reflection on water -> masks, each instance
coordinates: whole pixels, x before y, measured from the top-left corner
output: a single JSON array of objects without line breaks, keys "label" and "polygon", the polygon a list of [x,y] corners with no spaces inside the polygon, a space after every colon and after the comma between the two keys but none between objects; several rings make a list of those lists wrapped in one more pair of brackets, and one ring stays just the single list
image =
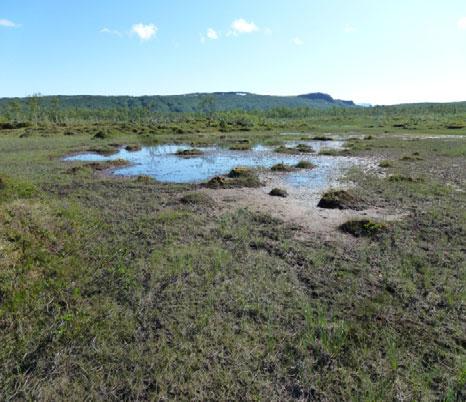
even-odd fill
[{"label": "reflection on water", "polygon": [[327,186],[341,174],[342,170],[360,162],[358,158],[322,156],[317,155],[320,148],[340,148],[344,145],[342,141],[302,141],[287,143],[288,147],[303,143],[310,145],[316,150],[316,154],[287,155],[275,153],[273,147],[258,145],[247,151],[235,151],[217,147],[211,147],[201,148],[204,154],[200,156],[188,157],[180,157],[176,155],[176,151],[191,148],[186,145],[163,145],[144,147],[139,151],[131,152],[121,149],[116,154],[109,156],[103,156],[92,153],[81,154],[68,157],[64,160],[71,161],[104,161],[122,159],[129,161],[131,165],[113,170],[114,175],[134,176],[141,175],[150,176],[161,182],[180,183],[197,183],[205,181],[214,176],[226,174],[233,168],[239,166],[245,166],[255,168],[269,168],[277,163],[295,164],[301,160],[306,160],[315,164],[317,168],[310,170],[300,170],[285,174],[283,180],[289,185],[294,187],[321,188]]}]

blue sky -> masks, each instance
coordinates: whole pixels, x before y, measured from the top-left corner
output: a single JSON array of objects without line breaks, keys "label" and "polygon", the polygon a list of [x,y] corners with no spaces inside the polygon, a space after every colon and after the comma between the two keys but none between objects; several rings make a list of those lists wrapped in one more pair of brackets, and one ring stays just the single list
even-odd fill
[{"label": "blue sky", "polygon": [[45,94],[95,94],[114,95],[173,94],[218,91],[246,91],[264,94],[288,95],[322,91],[339,98],[381,104],[421,101],[451,101],[466,100],[466,0],[393,0],[389,1],[361,0],[192,0],[83,0],[75,1],[53,0],[0,0],[0,96],[23,96],[38,92]]}]

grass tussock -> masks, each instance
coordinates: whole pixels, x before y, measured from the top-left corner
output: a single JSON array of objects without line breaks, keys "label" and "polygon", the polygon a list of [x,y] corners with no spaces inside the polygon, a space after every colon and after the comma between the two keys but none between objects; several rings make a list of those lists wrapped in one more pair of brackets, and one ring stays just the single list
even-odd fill
[{"label": "grass tussock", "polygon": [[332,209],[341,209],[339,210],[348,209],[360,209],[361,205],[360,200],[349,191],[343,190],[332,190],[324,193],[322,197],[317,205],[319,208]]},{"label": "grass tussock", "polygon": [[251,169],[247,167],[235,167],[229,172],[228,177],[231,178],[236,178],[253,176],[254,175],[254,171]]},{"label": "grass tussock", "polygon": [[277,172],[290,172],[294,170],[294,168],[290,165],[283,163],[280,163],[273,165],[271,168],[272,171]]},{"label": "grass tussock", "polygon": [[243,174],[236,176],[232,177],[228,176],[216,176],[211,179],[206,183],[204,185],[205,187],[213,189],[238,188],[244,187],[249,188],[256,188],[262,186],[262,184],[259,179],[257,175],[253,172],[249,174]]},{"label": "grass tussock", "polygon": [[188,149],[178,150],[176,153],[177,156],[186,157],[194,156],[198,156],[203,155],[203,151],[199,149],[195,148],[191,148],[193,149]]},{"label": "grass tussock", "polygon": [[303,160],[301,161],[299,161],[295,166],[295,168],[300,169],[315,169],[317,166],[311,162]]},{"label": "grass tussock", "polygon": [[142,149],[141,145],[137,144],[130,144],[125,146],[125,150],[129,152],[136,152],[141,150]]},{"label": "grass tussock", "polygon": [[278,188],[273,188],[269,193],[270,196],[286,198],[288,196],[288,192],[284,189]]},{"label": "grass tussock", "polygon": [[378,166],[382,168],[389,168],[393,167],[393,163],[391,161],[385,160],[383,161],[381,161]]},{"label": "grass tussock", "polygon": [[231,150],[242,151],[246,151],[251,149],[252,148],[251,144],[247,143],[238,143],[236,144],[230,145],[229,149]]},{"label": "grass tussock", "polygon": [[215,201],[208,195],[202,192],[191,192],[187,194],[180,198],[180,202],[183,204],[188,205],[211,207],[215,205]]},{"label": "grass tussock", "polygon": [[289,154],[295,155],[299,154],[308,153],[315,153],[314,149],[310,146],[305,144],[298,144],[298,145],[294,147],[290,147],[284,146],[282,145],[276,148],[275,151],[276,153]]},{"label": "grass tussock", "polygon": [[391,182],[400,182],[417,183],[421,183],[425,180],[423,178],[419,177],[414,177],[405,175],[398,174],[394,175],[390,175],[387,179]]},{"label": "grass tussock", "polygon": [[358,219],[356,220],[350,220],[346,222],[340,226],[340,230],[346,233],[348,233],[356,237],[374,237],[386,231],[388,227],[385,223],[380,222],[376,222],[368,219]]}]

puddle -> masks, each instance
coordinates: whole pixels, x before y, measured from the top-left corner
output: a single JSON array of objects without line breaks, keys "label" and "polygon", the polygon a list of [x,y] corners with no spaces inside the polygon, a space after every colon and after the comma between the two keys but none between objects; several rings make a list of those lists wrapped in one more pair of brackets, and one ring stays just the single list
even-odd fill
[{"label": "puddle", "polygon": [[112,171],[113,175],[126,176],[148,175],[161,182],[172,183],[199,183],[207,180],[214,176],[227,174],[233,167],[242,166],[254,168],[264,168],[261,176],[270,176],[270,171],[265,170],[280,162],[293,165],[302,160],[310,161],[318,167],[311,170],[302,169],[287,173],[279,173],[275,174],[285,186],[310,190],[318,191],[328,187],[338,180],[344,170],[354,165],[367,164],[367,160],[360,158],[333,156],[321,156],[317,155],[321,148],[327,148],[342,149],[344,141],[298,141],[286,143],[287,147],[299,144],[306,144],[312,146],[317,153],[311,154],[289,155],[274,152],[275,147],[256,145],[251,150],[243,151],[236,151],[214,146],[210,147],[199,147],[203,152],[201,156],[183,157],[176,155],[176,151],[193,148],[187,145],[161,145],[145,147],[135,152],[129,152],[121,148],[117,153],[110,156],[104,156],[93,153],[86,153],[66,157],[65,161],[106,161],[118,159],[123,159],[129,161],[130,165]]}]

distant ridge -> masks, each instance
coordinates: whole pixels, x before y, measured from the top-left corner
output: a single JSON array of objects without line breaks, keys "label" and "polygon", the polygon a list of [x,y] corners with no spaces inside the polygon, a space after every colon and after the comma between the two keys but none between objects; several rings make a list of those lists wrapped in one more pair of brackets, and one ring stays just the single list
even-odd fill
[{"label": "distant ridge", "polygon": [[302,98],[314,101],[324,101],[328,103],[343,103],[343,105],[350,106],[357,106],[354,102],[350,100],[348,101],[336,99],[327,94],[319,92],[315,92],[317,93],[311,93],[302,95],[298,95],[299,98]]},{"label": "distant ridge", "polygon": [[[195,93],[180,95],[123,96],[78,95],[40,96],[40,103],[45,107],[49,107],[57,101],[60,108],[112,109],[117,108],[144,108],[154,112],[196,112],[209,110],[215,111],[244,110],[248,111],[259,110],[267,110],[277,108],[308,108],[325,109],[334,107],[353,108],[358,107],[354,102],[336,99],[327,94],[318,92],[294,96],[282,96],[260,95],[242,91],[229,91],[229,92]],[[26,103],[28,98],[0,98],[0,109],[4,108],[13,100],[19,100],[22,104]]]}]

